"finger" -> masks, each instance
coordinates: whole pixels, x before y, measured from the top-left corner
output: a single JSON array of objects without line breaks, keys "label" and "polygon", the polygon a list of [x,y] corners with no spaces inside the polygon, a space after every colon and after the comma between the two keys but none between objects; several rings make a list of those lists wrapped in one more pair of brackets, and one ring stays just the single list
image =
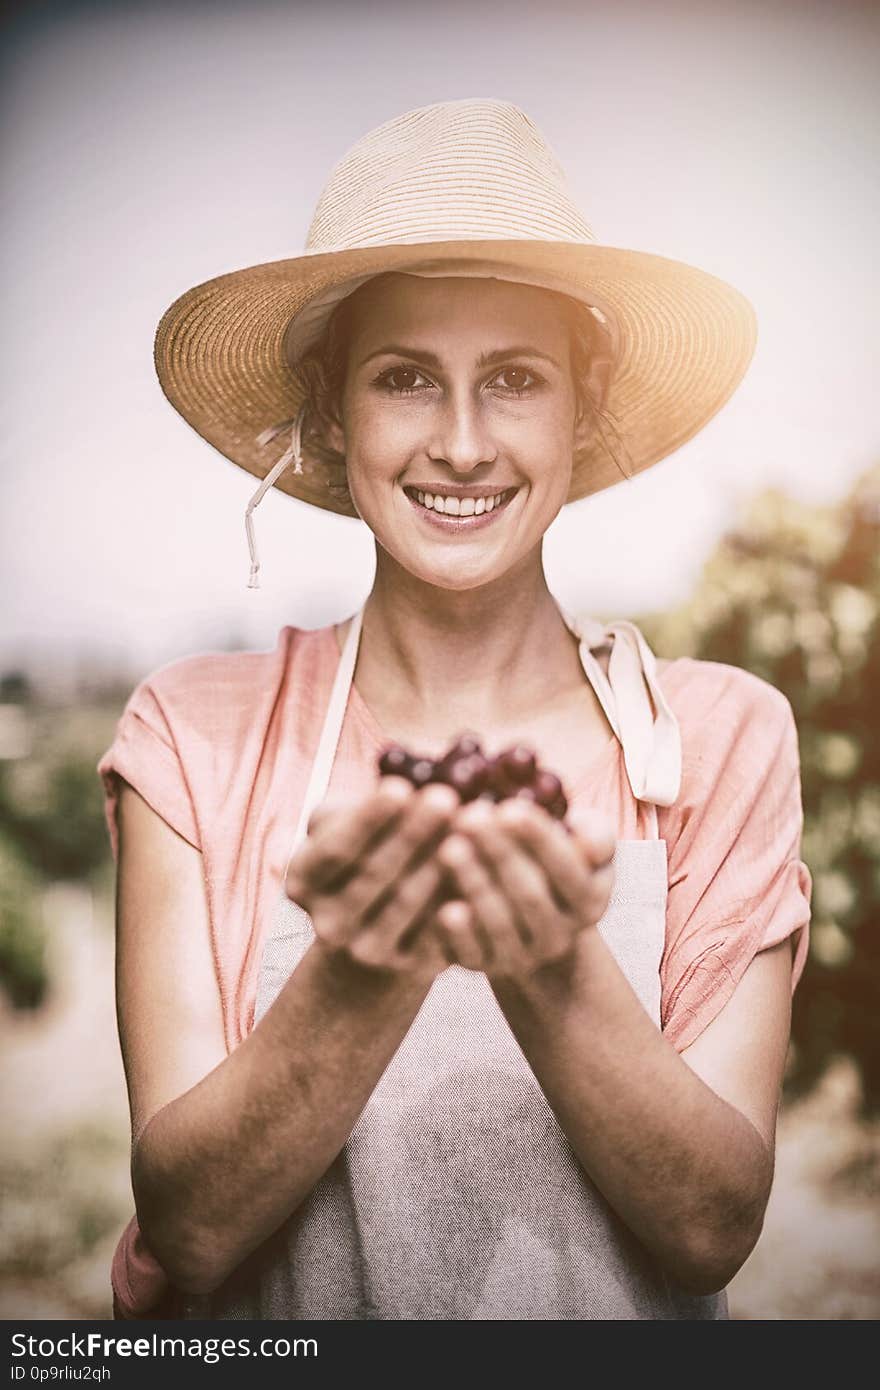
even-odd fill
[{"label": "finger", "polygon": [[[414,792],[392,834],[368,848],[359,865],[357,874],[342,892],[346,910],[365,923],[385,912],[386,904],[400,894],[408,874],[415,872],[431,855],[450,827],[453,815],[459,804],[458,796],[452,788],[439,784],[430,784]],[[412,896],[408,889],[407,908]]]},{"label": "finger", "polygon": [[616,846],[616,839],[612,823],[606,815],[595,808],[580,807],[568,814],[569,827],[574,831],[574,838],[579,849],[589,866],[594,868],[603,867],[613,858]]},{"label": "finger", "polygon": [[473,971],[482,971],[490,964],[484,945],[480,938],[472,908],[466,903],[458,898],[442,905],[437,911],[435,928],[441,937],[450,963],[455,963]]},{"label": "finger", "polygon": [[520,930],[515,922],[512,906],[481,859],[476,848],[465,834],[454,833],[447,836],[437,851],[438,856],[454,876],[461,896],[471,908],[477,930],[484,948],[489,970],[510,973],[521,973],[529,967]]},{"label": "finger", "polygon": [[308,819],[307,828],[307,834],[314,834],[321,825],[331,818],[342,813],[350,807],[349,803],[340,798],[333,798],[327,797],[313,808]]},{"label": "finger", "polygon": [[508,801],[498,807],[496,815],[542,864],[555,900],[563,910],[574,915],[583,925],[593,925],[605,914],[614,884],[614,855],[616,843],[608,818],[597,812],[580,812],[573,827],[566,834],[562,825],[526,802]]},{"label": "finger", "polygon": [[473,840],[486,867],[509,902],[515,923],[523,940],[542,956],[564,951],[570,943],[574,919],[569,904],[555,900],[543,863],[510,833],[505,822],[524,825],[547,823],[547,835],[552,834],[555,823],[541,808],[522,801],[517,806],[511,801],[505,818],[500,815],[503,806],[487,808],[488,814],[462,811],[456,818],[456,828]]},{"label": "finger", "polygon": [[344,939],[350,939],[350,953],[364,965],[396,964],[396,956],[407,940],[414,941],[419,925],[439,900],[446,871],[432,856],[403,878],[392,896],[386,896],[380,909],[372,914],[367,922],[353,917],[346,904],[337,904],[323,919],[339,926],[330,928],[338,944]]},{"label": "finger", "polygon": [[399,935],[388,960],[390,967],[403,973],[420,973],[430,981],[450,965],[456,963],[436,922],[436,912],[448,899],[453,886],[449,873],[433,856],[413,878],[433,867],[436,885],[427,900],[415,914],[406,929]]},{"label": "finger", "polygon": [[497,821],[541,867],[557,905],[563,912],[576,913],[592,898],[594,871],[588,865],[586,847],[577,841],[577,833],[567,834],[560,823],[532,804],[512,799],[499,805],[496,813]]},{"label": "finger", "polygon": [[374,792],[353,807],[343,808],[336,806],[327,809],[324,815],[318,814],[314,833],[310,833],[291,857],[287,870],[286,889],[288,896],[302,903],[304,894],[338,887],[350,874],[359,859],[370,845],[390,831],[399,820],[403,810],[415,794],[415,789],[404,778],[384,777]]},{"label": "finger", "polygon": [[595,925],[603,916],[608,908],[614,884],[614,868],[612,862],[603,867],[593,871],[590,878],[590,888],[579,915],[586,925]]},{"label": "finger", "polygon": [[439,875],[439,883],[429,900],[398,939],[392,962],[395,968],[404,972],[425,971],[434,976],[455,963],[436,921],[436,911],[447,901],[451,887],[451,880],[447,870],[434,859]]}]

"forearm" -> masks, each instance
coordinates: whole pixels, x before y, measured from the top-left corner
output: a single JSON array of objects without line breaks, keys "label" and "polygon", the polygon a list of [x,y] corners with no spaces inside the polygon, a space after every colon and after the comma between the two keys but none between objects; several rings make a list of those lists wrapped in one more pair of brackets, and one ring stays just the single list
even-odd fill
[{"label": "forearm", "polygon": [[746,1117],[722,1099],[693,1072],[653,1024],[600,935],[593,929],[581,935],[572,963],[536,972],[527,982],[492,981],[497,999],[545,1094],[582,1165],[613,1208],[683,1288],[702,1294],[724,1286],[747,1256],[759,1234],[772,1178],[772,1158],[762,1137]]},{"label": "forearm", "polygon": [[429,988],[428,982],[369,970],[330,956],[318,942],[312,945],[268,1012],[248,1037],[201,1082],[158,1112],[142,1132],[132,1157],[132,1177],[139,1222],[145,1238],[173,1283],[188,1292],[206,1292],[215,1287],[299,1205],[341,1150],[366,1103],[413,1020]]}]

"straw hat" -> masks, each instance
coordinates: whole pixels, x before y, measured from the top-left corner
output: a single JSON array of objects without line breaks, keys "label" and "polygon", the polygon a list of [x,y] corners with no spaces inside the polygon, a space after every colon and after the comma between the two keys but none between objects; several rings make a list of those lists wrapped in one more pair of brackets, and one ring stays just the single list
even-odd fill
[{"label": "straw hat", "polygon": [[489,275],[561,291],[591,306],[598,340],[614,361],[603,407],[624,447],[624,466],[597,434],[574,456],[569,503],[649,468],[691,438],[727,401],[747,369],[757,337],[753,309],[740,292],[704,271],[659,256],[601,245],[571,199],[564,172],[533,121],[513,103],[488,98],[439,102],[407,112],[365,134],[333,169],[318,202],[303,254],[218,276],[185,292],[165,313],[156,332],[155,363],[163,392],[184,418],[226,457],[263,481],[247,512],[248,534],[252,542],[250,512],[270,485],[322,508],[357,516],[349,497],[331,490],[319,458],[309,456],[300,389],[291,368],[321,334],[336,304],[368,279],[390,271],[424,275]]}]

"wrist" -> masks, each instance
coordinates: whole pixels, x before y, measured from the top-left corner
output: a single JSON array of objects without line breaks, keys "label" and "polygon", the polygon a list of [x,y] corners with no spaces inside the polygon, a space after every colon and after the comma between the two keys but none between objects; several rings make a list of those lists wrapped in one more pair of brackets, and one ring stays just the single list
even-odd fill
[{"label": "wrist", "polygon": [[330,992],[343,999],[372,1000],[380,1002],[392,997],[424,997],[433,982],[433,977],[415,968],[404,971],[361,963],[344,949],[330,947],[317,936],[310,949],[314,953],[316,969]]},{"label": "wrist", "polygon": [[538,964],[531,970],[517,975],[486,972],[495,993],[511,999],[517,998],[532,1005],[561,1005],[581,989],[585,974],[589,975],[594,967],[594,956],[608,949],[594,925],[580,930],[565,953]]}]

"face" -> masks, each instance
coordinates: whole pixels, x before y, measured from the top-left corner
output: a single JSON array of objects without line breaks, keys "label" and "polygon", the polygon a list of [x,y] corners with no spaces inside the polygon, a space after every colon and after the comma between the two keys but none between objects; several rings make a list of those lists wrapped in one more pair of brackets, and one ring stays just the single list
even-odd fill
[{"label": "face", "polygon": [[569,327],[552,296],[535,287],[481,278],[432,278],[390,274],[369,282],[353,296],[348,368],[341,406],[341,426],[333,426],[327,440],[346,457],[349,489],[359,513],[388,555],[421,581],[450,589],[466,589],[490,582],[539,554],[543,535],[568,497],[575,444],[580,438],[570,360]]}]

